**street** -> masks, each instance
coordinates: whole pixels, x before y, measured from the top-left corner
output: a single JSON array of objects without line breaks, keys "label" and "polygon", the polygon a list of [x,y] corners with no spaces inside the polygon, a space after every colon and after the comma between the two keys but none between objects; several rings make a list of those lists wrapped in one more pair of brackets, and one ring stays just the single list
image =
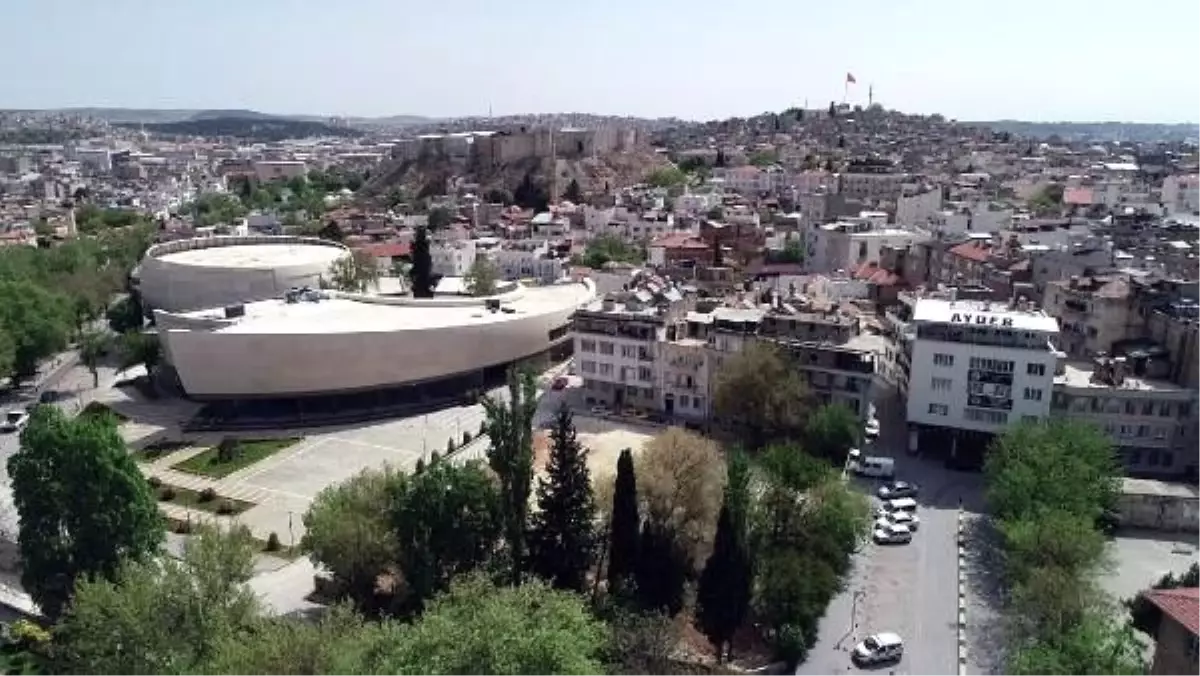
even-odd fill
[{"label": "street", "polygon": [[[863,450],[864,455],[889,456],[896,460],[896,478],[915,483],[920,487],[920,526],[909,545],[877,545],[867,540],[857,555],[843,591],[833,600],[820,624],[818,640],[796,674],[871,673],[878,671],[899,674],[958,674],[958,606],[957,583],[958,566],[957,525],[960,500],[967,511],[982,509],[982,476],[946,470],[941,462],[914,457],[906,453],[907,436],[901,404],[880,406],[881,437]],[[851,663],[850,653],[856,644],[870,634],[884,631],[895,632],[904,639],[904,655],[898,663],[860,669]],[[851,481],[878,504],[874,491],[883,482],[855,478]]]}]

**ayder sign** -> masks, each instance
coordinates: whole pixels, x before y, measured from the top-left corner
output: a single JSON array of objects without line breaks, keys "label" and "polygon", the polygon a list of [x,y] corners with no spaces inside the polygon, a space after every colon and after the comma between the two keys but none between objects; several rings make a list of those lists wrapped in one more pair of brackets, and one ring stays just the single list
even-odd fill
[{"label": "ayder sign", "polygon": [[982,325],[996,325],[1004,327],[1013,327],[1013,320],[1010,318],[1003,318],[991,315],[964,313],[953,313],[951,317],[951,322],[956,323],[960,323]]}]

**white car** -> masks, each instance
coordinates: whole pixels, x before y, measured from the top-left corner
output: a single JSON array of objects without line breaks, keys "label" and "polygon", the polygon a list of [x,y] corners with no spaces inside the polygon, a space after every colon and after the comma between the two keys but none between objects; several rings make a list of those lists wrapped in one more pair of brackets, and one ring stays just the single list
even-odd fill
[{"label": "white car", "polygon": [[911,542],[912,538],[912,532],[907,526],[889,523],[885,527],[881,528],[877,527],[873,533],[873,540],[878,544],[905,544]]},{"label": "white car", "polygon": [[868,439],[872,439],[878,437],[880,433],[880,424],[877,418],[869,418],[865,426],[864,433]]},{"label": "white car", "polygon": [[883,485],[878,488],[877,493],[878,497],[885,500],[908,497],[915,498],[919,493],[919,487],[915,484],[904,481],[894,481]]},{"label": "white car", "polygon": [[899,660],[903,654],[903,641],[899,635],[891,632],[882,632],[869,636],[863,641],[856,645],[852,653],[852,660],[858,664],[877,664],[882,662],[895,661]]},{"label": "white car", "polygon": [[23,410],[13,410],[6,413],[2,422],[0,422],[0,430],[7,432],[20,432],[28,423],[30,416],[28,412]]},{"label": "white car", "polygon": [[892,525],[901,525],[906,526],[909,530],[914,532],[919,529],[920,519],[916,514],[908,511],[895,511],[887,513],[885,516],[878,517],[875,523],[875,528],[880,529]]}]

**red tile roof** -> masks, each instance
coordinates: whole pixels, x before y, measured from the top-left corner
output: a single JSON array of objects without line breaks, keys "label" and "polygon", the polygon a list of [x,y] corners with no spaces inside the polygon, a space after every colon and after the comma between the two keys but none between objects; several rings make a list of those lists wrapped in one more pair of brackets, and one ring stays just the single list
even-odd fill
[{"label": "red tile roof", "polygon": [[990,247],[985,246],[974,242],[965,242],[954,247],[949,250],[951,254],[981,263],[986,262],[990,256]]},{"label": "red tile roof", "polygon": [[377,258],[390,258],[406,256],[410,255],[411,251],[410,243],[406,242],[386,242],[361,247],[361,250]]},{"label": "red tile roof", "polygon": [[880,286],[893,286],[899,284],[901,280],[899,276],[894,273],[879,267],[877,263],[873,262],[868,262],[859,266],[853,275],[855,279],[868,282]]},{"label": "red tile roof", "polygon": [[668,249],[688,249],[692,248],[707,249],[708,245],[695,236],[688,233],[675,233],[662,236],[652,241],[649,246],[660,247]]},{"label": "red tile roof", "polygon": [[1145,597],[1153,603],[1167,615],[1187,629],[1194,636],[1200,635],[1200,587],[1156,590],[1145,592]]},{"label": "red tile roof", "polygon": [[1084,205],[1091,205],[1093,202],[1093,191],[1085,187],[1073,187],[1065,190],[1063,198],[1063,202],[1067,204]]}]

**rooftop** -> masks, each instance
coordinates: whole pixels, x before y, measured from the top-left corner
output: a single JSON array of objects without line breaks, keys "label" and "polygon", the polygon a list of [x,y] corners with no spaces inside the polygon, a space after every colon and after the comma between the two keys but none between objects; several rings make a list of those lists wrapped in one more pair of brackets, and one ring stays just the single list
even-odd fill
[{"label": "rooftop", "polygon": [[1187,393],[1188,390],[1168,381],[1143,378],[1130,374],[1124,376],[1120,385],[1116,386],[1100,380],[1093,380],[1094,366],[1091,362],[1074,361],[1063,364],[1063,374],[1055,376],[1055,384],[1073,388],[1087,388],[1101,390],[1114,390],[1156,392],[1164,393],[1168,392]]},{"label": "rooftop", "polygon": [[1183,588],[1155,590],[1147,592],[1145,596],[1166,615],[1181,625],[1194,636],[1200,635],[1200,588]]},{"label": "rooftop", "polygon": [[[405,298],[377,297],[375,302],[345,296],[328,298],[315,302],[303,301],[290,304],[281,298],[245,304],[245,315],[213,330],[219,333],[301,334],[415,331],[499,323],[534,314],[539,314],[577,307],[592,297],[594,287],[579,283],[566,283],[520,289],[501,298],[501,308],[510,308],[514,312],[491,312],[484,307],[483,299],[456,298],[423,302]],[[194,318],[223,318],[223,314],[210,309],[181,314]]]},{"label": "rooftop", "polygon": [[1059,330],[1057,319],[1039,311],[1019,310],[1005,304],[976,301],[957,301],[925,298],[916,301],[913,318],[914,322],[941,324],[974,325],[985,325],[1057,334]]}]

